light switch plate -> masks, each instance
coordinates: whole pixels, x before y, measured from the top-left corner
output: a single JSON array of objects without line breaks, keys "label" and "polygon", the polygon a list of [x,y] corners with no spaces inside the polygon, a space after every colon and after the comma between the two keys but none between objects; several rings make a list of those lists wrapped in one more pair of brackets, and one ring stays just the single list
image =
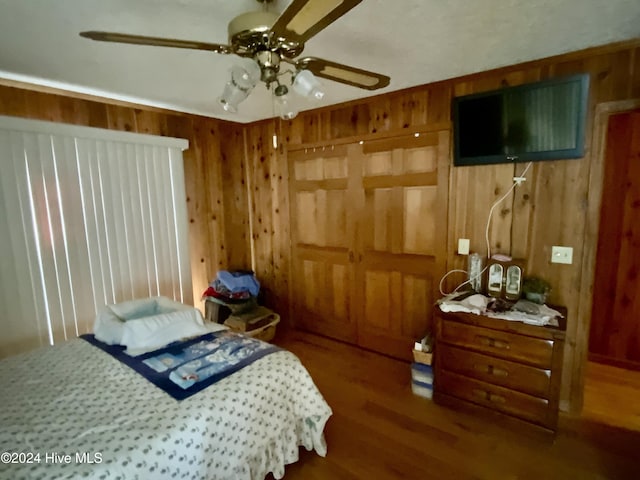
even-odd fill
[{"label": "light switch plate", "polygon": [[458,239],[458,254],[461,255],[467,255],[469,254],[470,246],[470,240],[468,239],[460,238],[462,239]]},{"label": "light switch plate", "polygon": [[556,246],[552,246],[551,263],[572,264],[573,248],[571,247]]}]

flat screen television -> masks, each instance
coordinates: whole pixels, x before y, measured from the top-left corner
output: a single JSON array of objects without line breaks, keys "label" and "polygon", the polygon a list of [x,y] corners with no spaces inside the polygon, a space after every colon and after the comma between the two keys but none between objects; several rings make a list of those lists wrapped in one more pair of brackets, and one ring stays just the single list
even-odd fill
[{"label": "flat screen television", "polygon": [[589,76],[585,74],[505,88],[494,91],[453,98],[454,166],[460,166],[579,158],[584,157],[585,126],[588,98]]}]

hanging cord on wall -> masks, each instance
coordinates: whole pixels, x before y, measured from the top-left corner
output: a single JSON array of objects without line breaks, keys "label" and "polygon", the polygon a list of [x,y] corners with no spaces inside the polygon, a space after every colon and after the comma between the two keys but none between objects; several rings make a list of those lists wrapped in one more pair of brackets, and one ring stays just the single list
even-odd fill
[{"label": "hanging cord on wall", "polygon": [[[497,206],[507,198],[513,191],[516,187],[526,180],[525,176],[532,164],[530,161],[520,176],[513,177],[513,183],[506,193],[491,206],[488,216],[485,231],[485,237],[487,249],[487,259],[491,259],[491,253],[489,233],[493,212]],[[459,284],[451,293],[445,293],[443,290],[443,282],[450,274],[457,273],[461,273],[468,274],[468,271],[460,269],[455,269],[448,272],[441,278],[439,285],[440,294],[444,296],[454,294],[465,285],[471,283],[474,279],[479,277],[483,274],[487,267],[485,266],[479,274],[472,278],[470,278]]]},{"label": "hanging cord on wall", "polygon": [[498,200],[493,204],[489,212],[485,232],[485,237],[487,249],[487,259],[491,259],[491,251],[489,235],[490,226],[493,212],[495,208],[511,194],[515,187],[519,185],[526,180],[525,176],[532,164],[530,161],[522,174],[513,178],[513,183],[507,192]]}]

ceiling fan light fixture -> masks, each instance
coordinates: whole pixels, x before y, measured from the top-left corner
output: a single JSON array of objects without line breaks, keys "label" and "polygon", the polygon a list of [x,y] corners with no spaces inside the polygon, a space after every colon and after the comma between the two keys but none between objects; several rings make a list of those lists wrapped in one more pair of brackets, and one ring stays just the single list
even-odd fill
[{"label": "ceiling fan light fixture", "polygon": [[325,94],[321,84],[311,71],[307,70],[300,70],[295,76],[293,83],[293,89],[297,94],[310,99],[319,101],[322,100]]},{"label": "ceiling fan light fixture", "polygon": [[288,94],[288,87],[286,87],[286,85],[279,84],[275,87],[274,91],[274,95],[277,97],[281,97]]},{"label": "ceiling fan light fixture", "polygon": [[261,79],[261,70],[258,64],[252,60],[247,59],[240,65],[236,64],[231,69],[231,76],[232,80],[239,88],[251,91]]},{"label": "ceiling fan light fixture", "polygon": [[218,101],[224,110],[229,113],[237,113],[238,109],[238,105],[247,98],[249,92],[240,89],[231,82],[226,83],[222,94],[219,98]]},{"label": "ceiling fan light fixture", "polygon": [[225,84],[223,92],[218,101],[226,112],[233,113],[237,113],[238,105],[248,97],[260,80],[261,72],[259,65],[252,60],[242,61],[240,65],[236,64],[231,69],[231,80]]},{"label": "ceiling fan light fixture", "polygon": [[284,85],[279,85],[273,89],[273,97],[274,109],[278,116],[284,120],[292,120],[297,116],[298,112],[297,108],[293,104],[291,96],[288,93],[288,88]]},{"label": "ceiling fan light fixture", "polygon": [[[277,0],[256,0],[264,5],[264,10],[241,13],[228,23],[228,45],[223,44],[101,31],[82,31],[79,36],[97,41],[198,50],[239,56],[241,62],[231,68],[231,76],[218,100],[225,112],[234,113],[238,111],[238,105],[249,96],[258,83],[263,82],[271,93],[275,113],[276,106],[281,118],[289,120],[296,116],[298,110],[291,105],[294,95],[290,95],[290,90],[303,97],[318,101],[324,98],[325,92],[316,77],[368,90],[375,90],[388,86],[391,80],[388,76],[315,57],[298,58],[303,51],[307,41],[361,3],[364,0],[288,0],[288,5],[280,15],[267,10],[266,5]],[[287,86],[281,84],[280,79],[284,74],[291,75],[291,84]],[[281,70],[282,61],[295,68]]]},{"label": "ceiling fan light fixture", "polygon": [[275,52],[267,50],[264,50],[257,53],[254,58],[256,64],[261,72],[260,78],[268,87],[272,82],[277,81],[279,71],[281,59],[279,55]]}]

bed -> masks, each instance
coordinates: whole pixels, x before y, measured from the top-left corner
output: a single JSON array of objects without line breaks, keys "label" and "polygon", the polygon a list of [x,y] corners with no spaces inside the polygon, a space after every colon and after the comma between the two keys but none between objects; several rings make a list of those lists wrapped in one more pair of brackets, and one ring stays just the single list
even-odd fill
[{"label": "bed", "polygon": [[0,362],[0,376],[3,386],[0,392],[0,478],[185,479],[262,479],[271,471],[276,479],[284,475],[286,465],[297,461],[300,445],[323,456],[327,453],[322,430],[332,412],[304,367],[293,353],[281,350],[270,353],[201,391],[183,400],[177,401],[126,365],[84,339],[76,338],[62,344],[11,357]]}]

